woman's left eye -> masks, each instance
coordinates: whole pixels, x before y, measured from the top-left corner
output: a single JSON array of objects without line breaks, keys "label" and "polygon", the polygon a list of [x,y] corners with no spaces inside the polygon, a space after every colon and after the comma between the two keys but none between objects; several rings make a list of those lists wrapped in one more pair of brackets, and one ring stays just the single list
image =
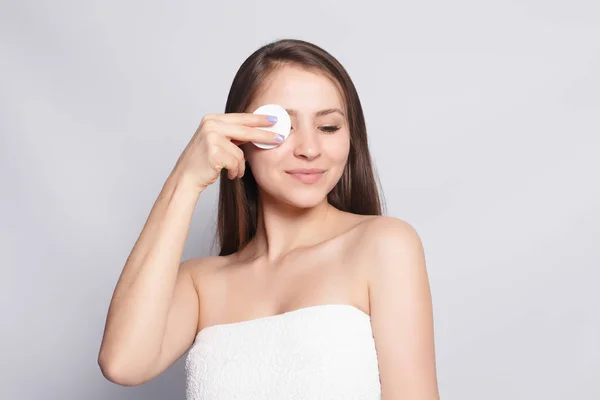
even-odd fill
[{"label": "woman's left eye", "polygon": [[324,126],[319,129],[321,130],[328,133],[332,133],[338,131],[340,128],[340,126]]}]

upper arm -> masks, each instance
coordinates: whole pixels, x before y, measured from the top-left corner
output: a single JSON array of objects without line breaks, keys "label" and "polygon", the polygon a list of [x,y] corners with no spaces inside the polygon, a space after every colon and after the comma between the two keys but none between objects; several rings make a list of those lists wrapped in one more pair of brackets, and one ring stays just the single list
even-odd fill
[{"label": "upper arm", "polygon": [[164,335],[162,342],[160,351],[154,366],[153,377],[157,376],[169,367],[187,351],[193,343],[197,331],[199,306],[198,305],[198,296],[192,276],[192,272],[197,266],[198,261],[193,259],[184,262],[180,265],[168,314]]},{"label": "upper arm", "polygon": [[382,389],[382,399],[410,399],[439,400],[435,361],[432,302],[422,243],[417,233],[411,225],[403,221],[390,218],[381,218],[373,224],[372,241],[367,245],[374,256],[369,273],[369,292],[372,329],[377,351]]}]

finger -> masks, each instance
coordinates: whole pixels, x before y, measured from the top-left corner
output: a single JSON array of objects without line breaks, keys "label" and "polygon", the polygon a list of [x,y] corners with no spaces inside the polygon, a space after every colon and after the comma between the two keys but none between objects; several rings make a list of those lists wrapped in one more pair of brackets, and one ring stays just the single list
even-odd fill
[{"label": "finger", "polygon": [[215,120],[230,124],[252,127],[268,127],[274,125],[277,120],[275,116],[249,113],[226,113],[222,114],[207,114],[202,120]]},{"label": "finger", "polygon": [[229,179],[234,179],[238,174],[239,163],[237,157],[225,147],[220,146],[219,151],[220,156],[219,157],[219,161],[220,167],[226,169]]},{"label": "finger", "polygon": [[246,165],[246,161],[244,159],[241,163],[241,171],[239,175],[239,178],[242,178],[245,174]]},{"label": "finger", "polygon": [[246,161],[242,151],[242,157],[238,159],[238,165],[239,163],[238,172],[238,178],[242,178],[244,176],[245,170]]},{"label": "finger", "polygon": [[250,127],[220,122],[218,129],[221,134],[235,143],[233,144],[239,145],[248,142],[255,142],[269,144],[279,144],[284,140],[279,140],[276,133],[255,127]]},{"label": "finger", "polygon": [[232,143],[227,141],[223,146],[226,150],[234,156],[238,162],[238,169],[237,178],[241,178],[244,174],[245,170],[245,156],[243,151],[239,147]]}]

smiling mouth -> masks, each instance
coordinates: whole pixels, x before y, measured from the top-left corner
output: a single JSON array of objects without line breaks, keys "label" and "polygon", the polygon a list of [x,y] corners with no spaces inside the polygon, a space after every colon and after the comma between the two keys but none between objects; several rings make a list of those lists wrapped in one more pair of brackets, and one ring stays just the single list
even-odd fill
[{"label": "smiling mouth", "polygon": [[295,169],[286,171],[287,174],[299,181],[305,183],[314,183],[318,181],[323,175],[327,171],[320,169]]}]

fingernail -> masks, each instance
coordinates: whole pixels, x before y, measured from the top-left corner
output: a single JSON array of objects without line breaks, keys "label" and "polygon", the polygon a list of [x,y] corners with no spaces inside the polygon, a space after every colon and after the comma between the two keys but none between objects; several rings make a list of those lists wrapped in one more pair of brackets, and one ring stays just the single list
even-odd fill
[{"label": "fingernail", "polygon": [[275,140],[280,143],[282,143],[284,140],[284,136],[280,134],[278,134],[275,136]]},{"label": "fingernail", "polygon": [[277,122],[277,116],[273,116],[269,115],[268,117],[268,121],[273,123]]}]

